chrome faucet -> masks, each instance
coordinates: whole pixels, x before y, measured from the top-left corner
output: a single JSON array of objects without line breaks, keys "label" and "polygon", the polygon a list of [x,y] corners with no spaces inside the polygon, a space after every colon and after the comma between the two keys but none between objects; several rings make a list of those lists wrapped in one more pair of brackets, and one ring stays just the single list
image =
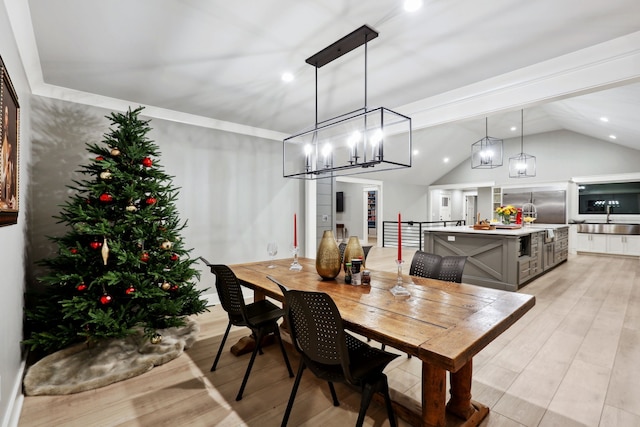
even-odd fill
[{"label": "chrome faucet", "polygon": [[611,207],[612,206],[608,205],[606,207],[606,223],[609,224],[610,222]]}]

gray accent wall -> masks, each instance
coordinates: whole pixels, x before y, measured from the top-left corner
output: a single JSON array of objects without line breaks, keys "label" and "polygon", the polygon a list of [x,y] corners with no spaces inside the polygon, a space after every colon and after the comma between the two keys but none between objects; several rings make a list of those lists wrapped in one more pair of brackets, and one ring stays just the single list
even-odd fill
[{"label": "gray accent wall", "polygon": [[[316,183],[316,243],[315,248],[317,249],[324,232],[325,231],[330,231],[334,229],[333,225],[334,223],[333,216],[335,201],[334,183],[336,179],[332,178],[326,178],[324,179],[318,179]],[[315,253],[308,255],[315,258]]]}]

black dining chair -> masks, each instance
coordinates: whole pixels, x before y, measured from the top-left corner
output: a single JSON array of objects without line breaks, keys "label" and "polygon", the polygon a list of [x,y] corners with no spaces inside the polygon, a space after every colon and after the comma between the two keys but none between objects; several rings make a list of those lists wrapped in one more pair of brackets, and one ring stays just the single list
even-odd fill
[{"label": "black dining chair", "polygon": [[[338,245],[339,249],[341,263],[344,263],[343,256],[344,258],[344,254],[347,244],[343,242],[342,242]],[[372,245],[364,245],[366,246],[362,246],[364,255],[364,260],[366,261],[368,254],[370,251],[372,247]]]},{"label": "black dining chair", "polygon": [[215,371],[230,330],[231,326],[245,326],[249,328],[256,343],[252,353],[239,391],[236,397],[236,401],[240,401],[257,354],[263,354],[262,349],[263,338],[272,333],[278,342],[290,377],[294,376],[291,366],[281,339],[278,322],[285,314],[284,310],[266,299],[253,302],[249,304],[245,304],[240,281],[228,266],[209,264],[205,259],[201,258],[211,269],[216,278],[215,286],[222,306],[228,315],[228,324],[213,364],[210,371]]},{"label": "black dining chair", "polygon": [[[409,271],[409,276],[414,276],[427,278],[438,279],[441,267],[443,257],[439,255],[418,250],[414,254]],[[406,355],[410,358],[410,354]],[[383,344],[382,348],[385,348]]]},{"label": "black dining chair", "polygon": [[396,427],[396,422],[390,398],[387,378],[383,371],[390,362],[395,359],[398,355],[374,348],[345,331],[343,321],[335,303],[327,293],[290,290],[273,278],[268,277],[279,286],[285,298],[285,306],[286,316],[294,346],[301,356],[300,364],[283,419],[281,426],[286,427],[304,370],[308,368],[317,377],[328,382],[334,406],[340,406],[333,383],[337,382],[349,384],[360,388],[362,392],[361,403],[356,426],[362,427],[365,415],[374,393],[378,391],[383,394],[391,427]]},{"label": "black dining chair", "polygon": [[462,281],[463,271],[467,260],[467,256],[443,256],[440,264],[440,268],[437,277],[440,280],[452,282],[461,283]]},{"label": "black dining chair", "polygon": [[442,256],[422,251],[416,251],[413,257],[409,271],[409,275],[428,278],[438,278],[439,271],[441,266]]},{"label": "black dining chair", "polygon": [[364,258],[365,260],[366,261],[368,254],[370,251],[372,247],[372,245],[366,245],[364,246],[363,247]]}]

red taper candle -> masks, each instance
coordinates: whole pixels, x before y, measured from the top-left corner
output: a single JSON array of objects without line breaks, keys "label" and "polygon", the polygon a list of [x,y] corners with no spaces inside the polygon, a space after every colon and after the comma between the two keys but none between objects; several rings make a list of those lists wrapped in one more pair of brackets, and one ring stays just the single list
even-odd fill
[{"label": "red taper candle", "polygon": [[397,260],[401,261],[402,259],[402,242],[401,227],[402,229],[401,222],[401,215],[402,214],[398,213],[398,251]]},{"label": "red taper candle", "polygon": [[294,215],[294,239],[293,243],[294,247],[297,247],[297,216],[295,212]]}]

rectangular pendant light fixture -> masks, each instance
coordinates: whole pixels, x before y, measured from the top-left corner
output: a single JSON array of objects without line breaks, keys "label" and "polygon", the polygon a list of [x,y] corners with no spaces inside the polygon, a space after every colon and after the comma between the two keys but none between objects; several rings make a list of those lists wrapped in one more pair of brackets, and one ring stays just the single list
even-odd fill
[{"label": "rectangular pendant light fixture", "polygon": [[[364,25],[306,60],[307,63],[315,67],[316,85],[315,123],[313,128],[283,139],[283,176],[304,179],[317,179],[402,168],[411,167],[412,144],[411,135],[411,118],[383,107],[368,109],[367,104],[367,42],[379,36],[376,31]],[[362,45],[365,46],[364,95],[364,107],[359,109],[318,123],[318,69]]]},{"label": "rectangular pendant light fixture", "polygon": [[523,110],[521,110],[521,150],[519,154],[509,158],[509,178],[521,178],[536,177],[536,157],[525,153],[523,149]]},{"label": "rectangular pendant light fixture", "polygon": [[488,136],[488,118],[485,118],[485,137],[472,144],[472,151],[471,155],[472,169],[490,169],[502,166],[503,164],[503,140]]}]

